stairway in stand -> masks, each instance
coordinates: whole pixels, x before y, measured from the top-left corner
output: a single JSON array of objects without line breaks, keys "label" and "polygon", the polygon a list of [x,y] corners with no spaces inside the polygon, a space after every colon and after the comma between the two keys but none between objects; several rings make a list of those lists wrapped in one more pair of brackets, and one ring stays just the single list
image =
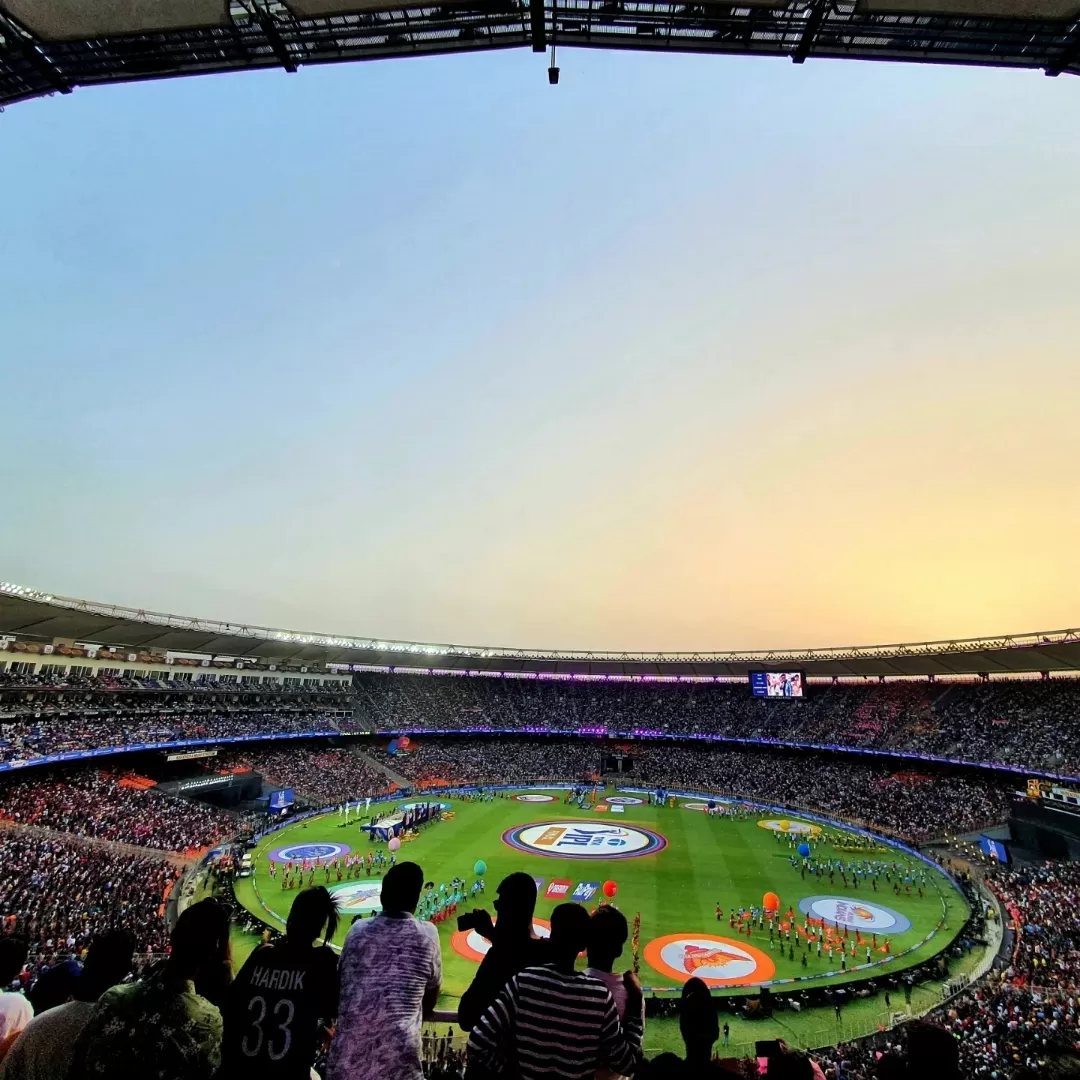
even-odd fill
[{"label": "stairway in stand", "polygon": [[355,745],[348,745],[349,752],[366,762],[383,774],[394,784],[401,788],[408,788],[413,786],[409,779],[394,771],[383,761]]}]

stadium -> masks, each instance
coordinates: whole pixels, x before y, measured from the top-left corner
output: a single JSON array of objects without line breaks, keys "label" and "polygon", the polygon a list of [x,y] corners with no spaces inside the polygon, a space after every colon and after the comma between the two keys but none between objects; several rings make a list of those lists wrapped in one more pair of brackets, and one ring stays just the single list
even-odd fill
[{"label": "stadium", "polygon": [[[380,882],[403,850],[428,878],[417,913],[437,926],[443,962],[442,993],[424,1044],[430,1076],[455,1075],[465,1038],[452,1021],[490,943],[456,917],[487,903],[500,878],[522,870],[536,879],[535,933],[546,937],[554,907],[567,900],[620,907],[633,930],[624,952],[645,989],[647,1056],[679,1048],[676,1001],[691,976],[709,985],[726,1030],[722,1055],[736,1060],[775,1040],[811,1051],[828,1070],[859,1077],[905,1023],[926,1016],[965,1033],[960,1052],[967,1075],[1039,1058],[1076,1020],[1064,1011],[1075,984],[1075,857],[1080,851],[1080,758],[1071,732],[1080,700],[1080,632],[804,652],[598,655],[341,638],[133,610],[2,585],[0,592],[0,673],[3,918],[30,943],[24,978],[29,989],[96,935],[122,925],[135,935],[139,969],[162,958],[170,926],[185,908],[209,894],[229,905],[234,963],[283,930],[297,889],[325,884],[344,916],[332,944],[339,949],[351,925],[380,911]],[[983,1028],[979,1017],[1023,1018]]]},{"label": "stadium", "polygon": [[[0,256],[0,396],[0,786],[0,1080],[989,1080],[1080,1077],[1080,628],[970,636],[1004,626],[1067,626],[1080,602],[1077,247],[1066,239],[1080,190],[1069,74],[1080,75],[1080,0],[470,0],[417,6],[358,0],[0,0],[0,86],[7,212]],[[778,640],[893,643],[772,648]]]}]

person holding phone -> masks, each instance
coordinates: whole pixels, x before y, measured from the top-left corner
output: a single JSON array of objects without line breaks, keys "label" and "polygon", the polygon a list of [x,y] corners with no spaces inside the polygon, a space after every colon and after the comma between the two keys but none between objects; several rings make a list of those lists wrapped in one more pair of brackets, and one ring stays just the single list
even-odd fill
[{"label": "person holding phone", "polygon": [[536,935],[533,925],[533,918],[537,897],[537,886],[533,877],[523,872],[514,872],[500,882],[494,903],[498,921],[494,923],[487,911],[479,909],[458,918],[458,929],[473,929],[492,942],[492,946],[483,959],[472,982],[460,999],[457,1021],[463,1030],[470,1031],[513,976],[527,968],[547,964],[551,958],[549,941]]}]

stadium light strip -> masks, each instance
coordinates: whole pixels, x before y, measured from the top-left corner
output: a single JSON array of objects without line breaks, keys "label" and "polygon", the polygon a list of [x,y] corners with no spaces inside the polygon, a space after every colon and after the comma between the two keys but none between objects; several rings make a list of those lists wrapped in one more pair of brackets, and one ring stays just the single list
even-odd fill
[{"label": "stadium light strip", "polygon": [[964,639],[957,638],[915,643],[797,649],[710,651],[622,651],[556,650],[444,644],[315,634],[155,612],[61,596],[10,583],[0,582],[0,593],[53,607],[114,619],[220,636],[244,637],[296,646],[366,650],[410,656],[443,656],[486,659],[669,663],[686,662],[728,662],[775,665],[789,663],[936,656],[1080,643],[1080,628]]}]

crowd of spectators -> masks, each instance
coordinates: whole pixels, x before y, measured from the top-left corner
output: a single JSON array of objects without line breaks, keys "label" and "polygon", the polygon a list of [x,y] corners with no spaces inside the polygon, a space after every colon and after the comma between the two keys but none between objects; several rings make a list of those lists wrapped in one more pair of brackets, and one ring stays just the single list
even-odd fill
[{"label": "crowd of spectators", "polygon": [[928,754],[994,763],[1020,764],[1055,771],[1080,768],[1080,744],[1070,735],[1080,711],[1080,680],[1008,681],[962,684],[902,682],[808,686],[806,698],[777,700],[753,698],[746,683],[542,679],[452,675],[383,674],[366,672],[356,675],[357,722],[374,730],[399,732],[475,729],[574,732],[602,731],[722,736],[850,746]]},{"label": "crowd of spectators", "polygon": [[646,783],[705,788],[813,810],[886,829],[918,843],[949,833],[956,835],[1001,822],[1007,816],[1009,795],[1016,785],[981,776],[940,776],[900,770],[893,766],[850,760],[841,757],[708,747],[667,746],[650,744],[637,755],[639,774]]},{"label": "crowd of spectators", "polygon": [[414,740],[410,752],[396,755],[390,761],[392,768],[419,785],[459,783],[524,783],[535,780],[564,780],[579,781],[599,769],[600,755],[594,744],[582,741],[515,738],[509,739],[449,737]]},{"label": "crowd of spectators", "polygon": [[[631,772],[616,776],[622,781],[653,787],[674,787],[739,795],[870,823],[919,843],[942,835],[947,829],[953,836],[1002,821],[1007,815],[1009,793],[1015,786],[986,777],[931,776],[864,761],[825,755],[795,754],[717,746],[649,743],[630,746]],[[448,737],[414,739],[412,754],[395,756],[393,767],[418,783],[518,783],[546,779],[577,781],[599,774],[607,745],[582,740],[488,739],[479,745],[476,738]]]},{"label": "crowd of spectators", "polygon": [[218,673],[185,677],[175,672],[164,672],[140,674],[122,674],[87,668],[83,672],[77,665],[70,669],[45,672],[0,671],[0,691],[25,690],[81,690],[119,692],[172,691],[191,693],[223,693],[252,692],[290,695],[299,692],[307,694],[339,694],[350,690],[345,680],[329,680],[313,676],[282,677],[259,675],[222,675]]},{"label": "crowd of spectators", "polygon": [[[1080,1054],[1080,863],[1050,863],[1040,867],[992,871],[987,883],[998,894],[1015,926],[1016,936],[1011,963],[991,976],[985,985],[963,992],[929,1017],[954,1037],[959,1053],[960,1075],[969,1079],[1049,1076],[1048,1061]],[[838,1047],[826,1056],[827,1075],[848,1080],[870,1080],[883,1074],[878,1055],[894,1056],[903,1044],[902,1034],[892,1034]]]},{"label": "crowd of spectators", "polygon": [[504,678],[483,676],[357,673],[349,702],[345,683],[323,685],[320,679],[295,683],[194,680],[136,675],[22,674],[0,671],[0,762],[93,747],[211,737],[318,730],[413,732],[479,730],[582,733],[608,732],[733,738],[847,746],[1021,765],[1053,772],[1080,771],[1080,744],[1069,735],[1080,711],[1080,680],[1064,679],[959,683],[899,682],[808,686],[805,699],[753,699],[746,683]]},{"label": "crowd of spectators", "polygon": [[0,818],[17,824],[37,826],[86,838],[102,839],[176,852],[207,848],[236,830],[236,822],[224,812],[203,803],[167,795],[137,781],[105,771],[88,767],[23,773],[0,785]]},{"label": "crowd of spectators", "polygon": [[163,907],[166,889],[175,879],[178,872],[163,859],[140,857],[53,837],[44,838],[19,831],[0,831],[0,912],[5,934],[24,938],[30,944],[30,971],[69,957],[87,946],[92,936],[113,929],[126,929],[134,936],[138,952],[160,953],[168,943]]},{"label": "crowd of spectators", "polygon": [[340,748],[315,748],[290,745],[285,748],[264,747],[218,755],[216,761],[219,767],[242,767],[254,770],[276,785],[291,788],[310,805],[319,807],[338,804],[344,801],[377,796],[390,790],[390,782],[385,773],[373,765],[370,759]]},{"label": "crowd of spectators", "polygon": [[154,744],[243,736],[337,731],[337,717],[332,712],[269,710],[264,706],[250,711],[212,711],[178,715],[152,712],[138,718],[102,713],[80,713],[48,718],[0,718],[0,762],[22,762],[46,755],[108,747]]}]

